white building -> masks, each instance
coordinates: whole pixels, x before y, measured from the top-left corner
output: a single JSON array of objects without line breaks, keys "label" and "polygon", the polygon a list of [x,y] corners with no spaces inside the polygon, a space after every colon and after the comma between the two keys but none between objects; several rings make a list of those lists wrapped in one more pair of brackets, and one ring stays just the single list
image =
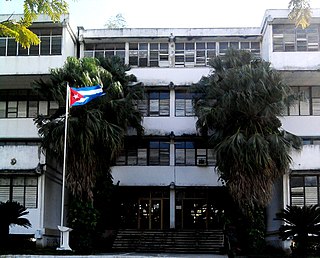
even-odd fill
[{"label": "white building", "polygon": [[217,227],[217,212],[221,207],[221,184],[214,168],[214,158],[207,146],[198,135],[195,125],[196,120],[192,107],[192,96],[186,92],[188,88],[210,72],[209,59],[217,55],[223,55],[229,47],[248,50],[270,62],[274,68],[281,72],[285,81],[296,91],[302,92],[303,98],[295,103],[282,120],[284,129],[302,137],[305,144],[301,153],[292,153],[293,161],[291,169],[275,187],[273,200],[268,209],[268,240],[278,243],[278,237],[272,234],[279,228],[280,223],[274,221],[275,213],[288,205],[306,205],[319,203],[320,159],[318,159],[320,138],[320,74],[318,70],[320,65],[320,10],[314,10],[311,25],[305,30],[298,28],[287,18],[288,10],[267,10],[259,28],[160,29],[85,29],[80,26],[76,37],[68,25],[68,17],[62,17],[61,23],[54,24],[43,18],[32,26],[39,34],[42,40],[40,47],[32,47],[28,50],[21,49],[12,39],[0,38],[0,151],[3,157],[0,161],[0,202],[9,199],[20,201],[28,208],[32,229],[13,227],[11,233],[36,234],[44,244],[50,244],[48,236],[57,235],[57,226],[60,220],[61,176],[53,173],[39,149],[40,140],[32,120],[36,114],[50,112],[58,108],[58,103],[39,100],[29,91],[31,81],[48,74],[49,68],[61,67],[67,56],[75,56],[77,48],[79,57],[92,57],[117,55],[132,67],[131,72],[145,85],[147,99],[139,106],[144,115],[145,136],[141,139],[128,136],[126,148],[112,171],[115,184],[119,182],[121,202],[126,209],[121,215],[124,219],[119,226],[123,228],[146,229],[208,229]]},{"label": "white building", "polygon": [[[32,26],[32,30],[40,36],[41,42],[39,46],[32,46],[28,49],[24,49],[11,38],[0,38],[0,157],[0,201],[14,200],[24,205],[29,211],[28,218],[32,224],[32,228],[16,227],[11,227],[10,232],[14,234],[25,234],[38,237],[39,241],[45,240],[43,244],[51,244],[52,238],[56,244],[57,228],[60,220],[61,192],[61,174],[49,173],[52,169],[46,165],[46,159],[40,147],[40,139],[33,119],[39,114],[49,114],[55,112],[60,104],[53,101],[42,100],[31,91],[31,84],[35,79],[46,78],[49,73],[49,69],[61,67],[68,56],[76,56],[76,36],[69,26],[68,15],[61,17],[61,23],[52,23],[47,17],[41,16]],[[0,20],[6,20],[11,15],[1,15]],[[12,19],[19,19],[19,16],[13,16]]]}]

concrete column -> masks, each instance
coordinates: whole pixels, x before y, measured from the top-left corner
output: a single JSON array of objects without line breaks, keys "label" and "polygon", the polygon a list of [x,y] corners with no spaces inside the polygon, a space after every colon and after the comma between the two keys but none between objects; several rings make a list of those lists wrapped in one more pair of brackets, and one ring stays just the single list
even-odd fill
[{"label": "concrete column", "polygon": [[129,64],[129,42],[125,42],[125,64]]},{"label": "concrete column", "polygon": [[170,185],[170,229],[175,229],[175,205],[176,207],[175,202],[175,186],[173,182]]}]

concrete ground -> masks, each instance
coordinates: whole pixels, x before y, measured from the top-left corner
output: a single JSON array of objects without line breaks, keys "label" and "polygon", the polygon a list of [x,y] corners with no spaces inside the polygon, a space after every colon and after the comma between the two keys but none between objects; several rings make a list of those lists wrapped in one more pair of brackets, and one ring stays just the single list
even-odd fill
[{"label": "concrete ground", "polygon": [[227,258],[227,255],[205,254],[184,254],[156,253],[137,253],[131,252],[133,253],[119,253],[92,255],[59,255],[5,255],[0,255],[1,258],[55,258],[63,258],[61,257],[68,258],[121,258],[125,257],[136,258],[160,257],[167,258],[180,258],[184,257],[189,258]]},{"label": "concrete ground", "polygon": [[228,256],[227,255],[207,254],[177,254],[163,253],[157,254],[159,253],[144,253],[146,254],[140,253],[123,253],[119,254],[106,254],[106,256],[100,256],[103,257],[110,257],[118,258],[123,257],[140,258],[155,257],[174,258],[188,257],[189,258],[225,258]]}]

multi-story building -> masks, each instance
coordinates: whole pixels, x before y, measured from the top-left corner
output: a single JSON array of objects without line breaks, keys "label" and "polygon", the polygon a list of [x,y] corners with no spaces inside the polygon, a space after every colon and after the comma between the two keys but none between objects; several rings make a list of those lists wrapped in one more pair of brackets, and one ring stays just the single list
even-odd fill
[{"label": "multi-story building", "polygon": [[301,98],[290,108],[282,119],[284,129],[302,137],[304,141],[303,151],[291,154],[293,159],[290,170],[274,187],[273,199],[268,208],[268,240],[279,243],[278,236],[271,234],[278,230],[280,224],[274,220],[276,212],[288,205],[306,205],[319,203],[320,161],[319,156],[320,128],[320,74],[318,70],[320,63],[320,10],[314,10],[310,26],[306,29],[296,28],[293,22],[287,19],[289,10],[267,10],[260,27],[252,28],[160,29],[85,29],[79,26],[76,38],[68,25],[67,17],[62,18],[61,23],[53,24],[45,20],[39,20],[33,26],[42,39],[41,46],[24,50],[11,39],[0,38],[0,97],[0,150],[4,158],[0,160],[0,202],[9,199],[21,201],[30,211],[29,216],[33,226],[29,229],[13,228],[12,233],[36,233],[42,239],[56,230],[58,225],[61,193],[61,175],[52,174],[49,166],[43,166],[46,162],[38,147],[39,139],[32,119],[36,114],[49,112],[57,108],[58,104],[38,99],[29,90],[31,80],[48,74],[48,69],[61,66],[68,55],[74,56],[79,48],[78,57],[120,56],[126,64],[131,65],[131,71],[146,88],[146,99],[138,104],[144,116],[145,135],[142,139],[132,136],[127,138],[125,147],[112,171],[114,182],[119,184],[121,203],[123,207],[121,227],[141,229],[183,229],[198,228],[209,229],[216,226],[221,199],[221,183],[215,170],[215,160],[210,148],[200,137],[195,126],[196,119],[192,106],[192,96],[188,91],[189,87],[211,72],[209,60],[217,55],[223,55],[228,48],[247,50],[269,62],[282,74],[285,81],[296,92],[300,92]]},{"label": "multi-story building", "polygon": [[[32,224],[32,228],[11,227],[10,232],[14,234],[25,234],[37,237],[40,243],[43,235],[47,236],[45,244],[50,244],[51,236],[59,235],[56,231],[60,219],[61,187],[61,174],[51,173],[52,169],[46,165],[46,160],[43,152],[40,147],[40,139],[33,119],[39,114],[51,114],[58,109],[59,103],[39,98],[32,90],[31,84],[34,80],[47,79],[51,68],[57,68],[62,66],[68,56],[76,56],[76,37],[69,25],[69,16],[62,16],[60,23],[54,23],[44,16],[40,16],[31,28],[41,39],[40,45],[24,49],[12,38],[0,37],[0,44],[0,157],[0,201],[4,202],[8,200],[17,201],[26,207],[29,211],[28,218]],[[6,20],[11,15],[1,15],[1,20]],[[19,19],[19,15],[13,15],[12,19]]]}]

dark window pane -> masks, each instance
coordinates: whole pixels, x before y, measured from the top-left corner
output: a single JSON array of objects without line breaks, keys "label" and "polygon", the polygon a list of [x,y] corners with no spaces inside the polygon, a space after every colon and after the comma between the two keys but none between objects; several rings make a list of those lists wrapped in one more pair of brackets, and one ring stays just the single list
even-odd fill
[{"label": "dark window pane", "polygon": [[6,38],[0,38],[0,56],[5,56],[6,54]]},{"label": "dark window pane", "polygon": [[50,37],[48,36],[41,36],[40,39],[41,39],[40,46],[40,55],[50,55]]},{"label": "dark window pane", "polygon": [[9,56],[16,56],[17,54],[17,41],[16,43],[15,39],[11,38],[8,39],[7,54]]},{"label": "dark window pane", "polygon": [[62,37],[60,36],[54,36],[56,37],[52,37],[51,56],[52,55],[58,55],[62,54],[61,49],[62,51],[61,47],[62,47],[61,41],[62,43]]}]

